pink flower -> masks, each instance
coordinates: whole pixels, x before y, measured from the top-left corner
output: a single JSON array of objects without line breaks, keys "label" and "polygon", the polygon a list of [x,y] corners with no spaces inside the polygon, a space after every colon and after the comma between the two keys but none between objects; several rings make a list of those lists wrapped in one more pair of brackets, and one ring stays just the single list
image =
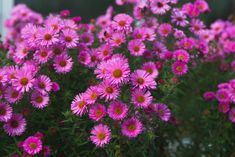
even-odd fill
[{"label": "pink flower", "polygon": [[32,75],[30,71],[24,70],[18,70],[16,74],[14,79],[12,80],[12,84],[15,89],[21,92],[28,92],[33,86],[34,80]]},{"label": "pink flower", "polygon": [[106,107],[104,105],[100,104],[96,104],[92,106],[91,107],[89,110],[89,118],[93,120],[94,121],[98,121],[102,119],[106,114]]},{"label": "pink flower", "polygon": [[84,96],[84,100],[89,104],[94,104],[98,98],[99,94],[98,91],[98,87],[94,86],[90,86],[92,87],[89,87],[86,91],[83,96]]},{"label": "pink flower", "polygon": [[6,103],[2,102],[0,104],[0,122],[6,122],[11,119],[13,110],[12,111],[12,107]]},{"label": "pink flower", "polygon": [[185,27],[189,22],[186,20],[187,16],[186,17],[185,12],[179,9],[174,8],[172,12],[171,19],[172,17],[172,22],[173,22],[177,25],[182,26],[180,27]]},{"label": "pink flower", "polygon": [[171,115],[170,109],[164,104],[160,103],[156,103],[154,107],[155,107],[155,111],[156,111],[158,117],[163,121],[168,121],[170,119]]},{"label": "pink flower", "polygon": [[94,40],[94,36],[90,33],[83,33],[82,35],[81,33],[80,40],[81,38],[81,43],[83,43],[87,45],[87,46],[91,46],[93,44]]},{"label": "pink flower", "polygon": [[128,109],[127,105],[123,103],[120,101],[115,101],[111,103],[110,104],[108,109],[108,113],[109,117],[110,117],[115,120],[121,120],[125,118],[127,114],[128,110]]},{"label": "pink flower", "polygon": [[130,16],[126,14],[122,13],[119,14],[116,15],[116,17],[115,15],[113,19],[114,23],[114,28],[119,29],[117,30],[121,30],[130,31],[131,29],[131,25],[133,21],[133,18]]},{"label": "pink flower", "polygon": [[72,102],[71,107],[71,109],[73,113],[74,114],[81,117],[86,111],[87,109],[87,105],[88,105],[86,101],[84,99],[84,94],[80,94],[76,96]]},{"label": "pink flower", "polygon": [[153,77],[145,71],[143,70],[136,70],[131,74],[131,78],[132,84],[133,86],[141,89],[156,89],[156,85],[157,85]]},{"label": "pink flower", "polygon": [[228,103],[221,103],[223,102],[219,103],[218,107],[220,112],[225,113],[227,113],[230,109],[230,104]]},{"label": "pink flower", "polygon": [[39,63],[46,63],[52,56],[52,51],[47,49],[39,49],[41,50],[37,50],[34,55],[34,59]]},{"label": "pink flower", "polygon": [[110,142],[111,136],[111,132],[108,126],[106,125],[101,124],[94,126],[94,127],[91,131],[91,133],[90,138],[93,143],[98,147],[104,147],[104,145],[108,144]]},{"label": "pink flower", "polygon": [[145,46],[143,42],[140,40],[132,40],[130,41],[129,41],[128,45],[128,49],[132,55],[137,56],[142,56],[145,50]]},{"label": "pink flower", "polygon": [[146,71],[149,75],[155,79],[156,78],[157,78],[159,73],[156,66],[154,62],[147,62],[143,64],[142,69]]},{"label": "pink flower", "polygon": [[57,32],[52,29],[52,28],[47,27],[45,28],[40,28],[38,34],[37,32],[36,41],[41,47],[49,47],[58,43],[59,41]]},{"label": "pink flower", "polygon": [[25,152],[31,155],[34,155],[39,153],[42,149],[42,142],[39,138],[32,136],[28,137],[23,143],[23,148]]},{"label": "pink flower", "polygon": [[168,23],[164,23],[160,25],[158,29],[158,32],[161,36],[166,37],[171,33],[172,33],[172,26]]},{"label": "pink flower", "polygon": [[11,136],[20,136],[25,131],[26,127],[26,121],[24,117],[20,114],[13,114],[10,120],[9,120],[5,123],[4,123],[3,127],[5,131],[5,132]]},{"label": "pink flower", "polygon": [[33,91],[31,97],[31,102],[34,107],[40,109],[44,108],[48,105],[49,99],[49,98],[48,94],[41,94],[41,93],[37,91]]},{"label": "pink flower", "polygon": [[110,100],[114,100],[118,97],[120,93],[120,89],[117,85],[113,84],[111,84],[111,82],[107,80],[105,80],[99,84],[98,87],[98,91],[101,98],[105,98],[105,100],[106,102]]},{"label": "pink flower", "polygon": [[150,7],[151,11],[155,14],[161,14],[161,15],[166,13],[166,12],[170,10],[170,6],[168,5],[168,1],[166,0],[152,0],[150,3]]},{"label": "pink flower", "polygon": [[216,99],[220,102],[229,102],[230,98],[230,92],[226,89],[219,89],[216,93]]},{"label": "pink flower", "polygon": [[188,63],[188,62],[190,58],[189,54],[184,50],[182,49],[181,49],[174,51],[174,55],[173,53],[175,59],[178,61],[182,61],[183,62]]},{"label": "pink flower", "polygon": [[172,64],[172,69],[173,73],[180,76],[186,74],[188,69],[188,67],[186,63],[177,61]]},{"label": "pink flower", "polygon": [[143,126],[141,122],[137,119],[133,117],[131,118],[130,118],[126,120],[123,122],[121,132],[122,130],[122,134],[130,138],[133,138],[139,135],[143,130]]},{"label": "pink flower", "polygon": [[148,107],[151,103],[153,98],[152,97],[150,92],[148,91],[139,89],[135,89],[132,93],[132,97],[131,100],[134,105],[138,107],[142,107],[144,108]]},{"label": "pink flower", "polygon": [[36,79],[35,79],[34,83],[34,87],[35,89],[43,94],[44,94],[51,91],[52,87],[52,85],[51,81],[49,77],[45,75],[41,75]]},{"label": "pink flower", "polygon": [[68,48],[73,48],[77,46],[78,40],[79,39],[76,31],[75,31],[71,29],[66,29],[68,30],[63,30],[62,33],[61,40],[60,40],[62,44],[66,46]]},{"label": "pink flower", "polygon": [[229,118],[231,122],[235,123],[235,108],[232,108],[229,113]]},{"label": "pink flower", "polygon": [[72,70],[73,62],[71,57],[66,54],[62,54],[57,56],[56,56],[54,60],[54,64],[53,65],[56,71],[56,72],[64,74],[70,72]]}]

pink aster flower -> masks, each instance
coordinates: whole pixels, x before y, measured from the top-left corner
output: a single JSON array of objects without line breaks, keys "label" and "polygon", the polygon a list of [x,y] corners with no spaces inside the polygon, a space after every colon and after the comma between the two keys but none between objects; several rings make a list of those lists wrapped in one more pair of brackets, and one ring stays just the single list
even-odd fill
[{"label": "pink aster flower", "polygon": [[121,130],[123,135],[129,137],[129,138],[133,138],[139,135],[143,130],[143,126],[141,122],[137,119],[133,117],[131,118],[130,118],[124,121],[122,125],[122,129]]},{"label": "pink aster flower", "polygon": [[131,74],[131,78],[132,84],[134,87],[137,87],[141,89],[156,89],[156,85],[157,85],[154,79],[150,74],[143,70],[136,70]]},{"label": "pink aster flower", "polygon": [[110,38],[109,42],[111,45],[111,46],[115,47],[119,47],[120,45],[126,41],[125,36],[123,33],[113,33],[111,37]]},{"label": "pink aster flower", "polygon": [[109,81],[107,80],[105,80],[99,84],[98,87],[98,91],[101,98],[105,98],[105,100],[106,102],[110,100],[114,100],[118,97],[120,93],[120,89],[117,85],[113,84]]},{"label": "pink aster flower", "polygon": [[134,105],[138,107],[142,107],[145,108],[149,106],[151,104],[153,97],[152,97],[150,92],[145,90],[137,89],[136,89],[132,92],[132,96],[131,100]]},{"label": "pink aster flower", "polygon": [[58,83],[56,82],[52,82],[52,91],[55,92],[59,91],[60,89],[60,87]]},{"label": "pink aster flower", "polygon": [[80,39],[82,44],[83,43],[87,45],[87,46],[91,46],[93,44],[94,40],[94,36],[90,33],[86,33],[88,32],[81,34]]},{"label": "pink aster flower", "polygon": [[93,130],[92,128],[90,138],[92,142],[93,143],[98,147],[104,147],[104,145],[108,144],[111,138],[111,131],[107,125],[100,124],[95,126],[94,125]]},{"label": "pink aster flower", "polygon": [[192,49],[195,45],[195,40],[192,38],[185,38],[183,39],[182,39],[180,43],[181,47],[182,47],[187,50],[188,50]]},{"label": "pink aster flower", "polygon": [[147,62],[143,64],[142,69],[146,71],[150,76],[154,78],[154,79],[158,77],[159,73],[154,62]]},{"label": "pink aster flower", "polygon": [[145,50],[145,46],[143,42],[140,40],[132,40],[130,41],[129,41],[128,45],[128,49],[132,55],[137,56],[142,56]]},{"label": "pink aster flower", "polygon": [[64,20],[63,19],[61,23],[61,27],[63,30],[70,29],[77,30],[78,28],[77,24],[72,20],[70,19],[65,19]]},{"label": "pink aster flower", "polygon": [[48,105],[49,101],[49,97],[48,94],[44,93],[46,94],[43,94],[37,91],[33,91],[31,97],[31,102],[34,107],[40,109],[44,108]]},{"label": "pink aster flower", "polygon": [[53,65],[56,71],[56,72],[60,73],[64,73],[62,74],[70,72],[72,70],[73,62],[71,57],[66,54],[62,54],[57,56],[56,56],[54,60],[54,64]]},{"label": "pink aster flower", "polygon": [[74,114],[81,117],[86,111],[87,109],[87,105],[88,105],[86,101],[84,99],[84,94],[78,94],[80,95],[76,95],[76,96],[72,102],[71,107],[71,109],[73,113]]},{"label": "pink aster flower", "polygon": [[219,89],[216,93],[216,99],[220,102],[229,102],[230,98],[230,92],[226,89]]},{"label": "pink aster flower", "polygon": [[29,53],[29,49],[23,44],[19,44],[18,46],[17,44],[16,51],[14,54],[14,56],[18,58],[19,59],[23,59],[27,57]]},{"label": "pink aster flower", "polygon": [[208,91],[204,93],[203,96],[204,100],[209,101],[214,99],[215,97],[215,93],[211,91]]},{"label": "pink aster flower", "polygon": [[188,52],[184,51],[186,50],[180,49],[173,52],[175,53],[173,54],[175,59],[178,61],[179,61],[183,62],[188,63],[188,62],[190,58],[190,54],[189,56]]},{"label": "pink aster flower", "polygon": [[44,94],[51,91],[52,85],[51,80],[48,76],[44,75],[39,75],[37,79],[35,79],[34,83],[34,87],[35,89],[43,94]]},{"label": "pink aster flower", "polygon": [[194,4],[195,7],[201,12],[209,11],[210,7],[209,9],[208,3],[204,0],[196,0],[196,2]]},{"label": "pink aster flower", "polygon": [[161,14],[161,15],[166,13],[166,12],[170,10],[171,7],[168,5],[168,2],[170,1],[166,0],[152,0],[150,3],[150,7],[151,11],[155,14]]},{"label": "pink aster flower", "polygon": [[38,31],[37,25],[36,27],[34,24],[30,23],[26,25],[24,25],[26,26],[22,28],[21,32],[21,36],[24,40],[28,47],[29,46],[31,48],[35,48],[36,46],[36,38]]},{"label": "pink aster flower", "polygon": [[39,153],[42,149],[42,142],[39,138],[32,136],[28,137],[25,141],[24,139],[23,145],[23,148],[25,152],[31,155],[35,155]]},{"label": "pink aster flower", "polygon": [[12,111],[13,111],[11,106],[6,103],[2,102],[0,104],[0,122],[7,122],[10,118],[11,120],[12,115]]},{"label": "pink aster flower", "polygon": [[91,57],[88,51],[81,51],[78,56],[78,61],[82,64],[88,66],[91,61]]},{"label": "pink aster flower", "polygon": [[171,115],[170,109],[164,104],[160,103],[156,103],[158,104],[155,104],[155,110],[157,114],[158,117],[163,121],[168,121],[170,119]]},{"label": "pink aster flower", "polygon": [[112,57],[114,58],[110,59],[107,63],[107,66],[106,79],[110,80],[113,84],[121,84],[127,82],[129,78],[128,78],[130,74],[130,70],[128,62],[126,59]]},{"label": "pink aster flower", "polygon": [[111,54],[112,54],[113,50],[111,46],[107,44],[103,44],[105,45],[101,45],[98,50],[99,58],[101,58],[101,60],[105,60],[109,58],[110,58]]},{"label": "pink aster flower", "polygon": [[8,86],[4,93],[4,96],[6,100],[10,103],[15,103],[20,100],[23,96],[22,93],[13,88],[14,87],[9,86],[9,88]]},{"label": "pink aster flower", "polygon": [[125,118],[127,114],[128,110],[128,109],[127,105],[120,101],[115,101],[111,103],[110,104],[108,109],[108,113],[109,117],[110,117],[115,120],[121,120]]},{"label": "pink aster flower", "polygon": [[164,23],[160,25],[158,29],[158,32],[161,36],[166,37],[171,33],[172,33],[172,26],[168,23]]},{"label": "pink aster flower", "polygon": [[126,14],[122,13],[119,14],[118,14],[113,18],[114,24],[114,28],[119,29],[117,30],[121,30],[130,31],[131,29],[131,25],[133,21],[133,18],[130,16]]},{"label": "pink aster flower", "polygon": [[87,103],[90,104],[94,104],[98,98],[99,95],[98,88],[97,86],[92,86],[88,88],[84,94],[84,98]]},{"label": "pink aster flower", "polygon": [[39,49],[41,50],[37,50],[34,54],[34,59],[39,63],[44,63],[48,62],[48,61],[52,56],[52,51],[47,49]]},{"label": "pink aster flower", "polygon": [[8,81],[7,69],[3,69],[5,68],[1,69],[0,70],[0,82],[2,85],[6,85]]},{"label": "pink aster flower", "polygon": [[172,22],[173,22],[177,25],[181,26],[182,27],[186,27],[184,26],[188,25],[189,22],[186,20],[187,16],[185,15],[184,11],[180,10],[181,9],[174,8],[172,12],[171,19],[172,17]]},{"label": "pink aster flower", "polygon": [[229,118],[231,122],[235,123],[235,108],[232,108],[229,113]]},{"label": "pink aster flower", "polygon": [[225,113],[227,113],[230,109],[230,104],[228,103],[221,103],[223,102],[219,103],[218,107],[220,112]]},{"label": "pink aster flower", "polygon": [[48,27],[44,28],[40,28],[38,34],[37,32],[36,41],[41,47],[49,47],[58,43],[59,41],[57,32],[53,29]]},{"label": "pink aster flower", "polygon": [[16,74],[14,79],[12,80],[12,84],[15,89],[21,92],[26,92],[24,91],[28,92],[33,86],[34,79],[31,73],[31,71],[23,70],[18,70]]},{"label": "pink aster flower", "polygon": [[191,24],[190,30],[194,33],[197,34],[202,30],[206,27],[205,26],[203,22],[201,20],[197,19],[192,19]]},{"label": "pink aster flower", "polygon": [[66,29],[68,30],[63,30],[62,33],[61,40],[60,38],[61,43],[67,47],[68,48],[72,48],[76,47],[78,42],[79,38],[76,31],[75,31],[71,29]]},{"label": "pink aster flower", "polygon": [[188,67],[186,63],[177,61],[172,64],[172,69],[173,73],[180,76],[187,73],[188,69]]},{"label": "pink aster flower", "polygon": [[168,51],[167,48],[163,43],[159,42],[155,42],[153,45],[153,50],[157,51],[156,52],[156,55],[161,58],[163,58],[163,54]]},{"label": "pink aster flower", "polygon": [[132,35],[135,39],[139,40],[144,41],[146,37],[146,34],[145,33],[147,28],[143,27],[138,27],[140,28],[136,28],[133,32],[133,35]]},{"label": "pink aster flower", "polygon": [[24,117],[20,114],[13,114],[10,120],[9,120],[5,123],[4,123],[3,127],[5,131],[5,132],[11,136],[20,136],[25,131],[26,127],[26,121]]},{"label": "pink aster flower", "polygon": [[94,121],[98,121],[102,119],[106,114],[106,107],[104,105],[100,104],[96,104],[92,106],[91,107],[89,110],[89,118],[93,120]]},{"label": "pink aster flower", "polygon": [[96,74],[96,78],[99,79],[104,79],[106,77],[107,67],[108,63],[105,61],[103,61],[99,63],[94,71],[94,74]]}]

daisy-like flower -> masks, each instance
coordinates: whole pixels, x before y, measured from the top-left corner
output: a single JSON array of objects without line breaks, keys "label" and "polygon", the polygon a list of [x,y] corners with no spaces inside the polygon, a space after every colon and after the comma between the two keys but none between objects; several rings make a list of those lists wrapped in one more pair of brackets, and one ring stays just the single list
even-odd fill
[{"label": "daisy-like flower", "polygon": [[80,39],[82,44],[83,43],[87,45],[87,46],[91,46],[94,42],[94,36],[90,33],[84,32],[86,33],[81,34]]},{"label": "daisy-like flower", "polygon": [[175,53],[173,55],[176,60],[179,61],[183,62],[188,63],[188,62],[190,58],[189,54],[187,53],[188,52],[182,49],[180,49],[173,52]]},{"label": "daisy-like flower", "polygon": [[188,67],[186,63],[177,61],[173,63],[171,69],[172,67],[172,72],[175,74],[180,76],[187,73]]},{"label": "daisy-like flower", "polygon": [[146,37],[146,33],[145,33],[147,28],[143,27],[139,27],[141,28],[136,28],[134,31],[132,36],[136,39],[139,40],[144,41]]},{"label": "daisy-like flower", "polygon": [[164,104],[160,103],[156,103],[158,104],[155,104],[155,110],[158,117],[163,121],[168,121],[170,119],[171,115],[170,109]]},{"label": "daisy-like flower", "polygon": [[48,105],[49,99],[49,98],[48,94],[43,94],[37,91],[33,91],[31,97],[31,102],[34,107],[40,109],[44,108]]},{"label": "daisy-like flower", "polygon": [[203,22],[201,20],[197,19],[192,19],[191,24],[190,30],[194,33],[197,34],[202,30],[206,27],[205,26]]},{"label": "daisy-like flower", "polygon": [[48,17],[44,22],[46,27],[50,27],[55,31],[60,31],[61,27],[61,23],[62,21],[60,17],[59,16],[49,15]]},{"label": "daisy-like flower", "polygon": [[106,107],[104,105],[97,103],[99,104],[96,104],[92,106],[91,107],[89,110],[89,118],[93,120],[94,121],[98,121],[102,119],[106,114]]},{"label": "daisy-like flower", "polygon": [[155,14],[161,14],[161,15],[166,13],[166,12],[170,10],[171,7],[168,5],[169,1],[167,0],[152,0],[150,3],[150,7],[151,11]]},{"label": "daisy-like flower", "polygon": [[70,29],[77,30],[78,26],[77,28],[77,25],[73,20],[69,19],[64,19],[63,21],[62,19],[61,25],[61,29],[66,30],[66,29]]},{"label": "daisy-like flower", "polygon": [[42,149],[42,143],[41,139],[38,139],[40,138],[33,136],[28,137],[25,141],[24,139],[23,145],[23,148],[25,152],[31,155],[35,155],[39,153]]},{"label": "daisy-like flower", "polygon": [[104,147],[104,145],[108,144],[110,142],[111,136],[111,131],[107,125],[100,124],[95,126],[94,125],[93,130],[92,128],[90,138],[92,142],[93,143],[98,147]]},{"label": "daisy-like flower", "polygon": [[29,46],[31,48],[37,47],[36,46],[36,36],[38,32],[38,30],[37,26],[33,25],[35,24],[29,23],[28,24],[23,27],[25,28],[22,28],[21,32],[21,36],[24,40],[28,47]]},{"label": "daisy-like flower", "polygon": [[10,118],[11,120],[12,114],[12,107],[6,103],[2,102],[0,104],[0,122],[7,122]]},{"label": "daisy-like flower", "polygon": [[183,39],[182,39],[180,43],[181,47],[182,47],[187,50],[188,50],[192,49],[195,45],[195,40],[192,38],[185,38]]},{"label": "daisy-like flower", "polygon": [[12,80],[12,84],[15,89],[23,93],[24,92],[26,91],[27,93],[33,86],[34,79],[32,73],[31,75],[31,71],[23,70],[18,70],[16,74],[14,79]]},{"label": "daisy-like flower", "polygon": [[90,104],[94,104],[98,98],[99,95],[98,88],[97,86],[92,86],[88,88],[84,94],[84,98],[87,103]]},{"label": "daisy-like flower", "polygon": [[144,108],[148,107],[151,103],[152,101],[152,97],[150,92],[145,90],[137,89],[136,89],[132,92],[132,96],[131,100],[134,105],[138,107],[142,107]]},{"label": "daisy-like flower", "polygon": [[121,131],[123,135],[129,137],[129,138],[133,138],[139,135],[143,130],[143,126],[141,122],[136,118],[132,117],[133,118],[130,118],[124,121],[122,125]]},{"label": "daisy-like flower", "polygon": [[111,46],[115,47],[119,47],[120,45],[126,41],[125,36],[124,34],[120,33],[113,33],[111,37],[110,38],[109,42],[111,45]]},{"label": "daisy-like flower", "polygon": [[37,34],[36,38],[36,42],[42,47],[49,47],[58,43],[59,42],[58,35],[56,31],[50,27],[44,27],[46,28],[41,28],[37,31],[39,31]]},{"label": "daisy-like flower", "polygon": [[17,45],[16,51],[14,55],[16,57],[20,59],[23,59],[27,57],[29,53],[29,51],[25,45],[24,44],[21,44]]},{"label": "daisy-like flower", "polygon": [[15,103],[20,100],[23,96],[22,93],[13,88],[14,87],[9,86],[9,88],[8,86],[4,93],[4,96],[6,100],[10,103]]},{"label": "daisy-like flower", "polygon": [[128,109],[127,105],[120,101],[115,101],[111,103],[110,104],[108,109],[108,113],[109,117],[110,117],[115,120],[121,120],[125,118],[127,114],[128,110]]},{"label": "daisy-like flower", "polygon": [[61,40],[60,40],[62,44],[66,46],[68,48],[72,48],[76,47],[78,42],[79,38],[76,31],[71,29],[66,29],[68,30],[63,30],[62,33]]},{"label": "daisy-like flower", "polygon": [[51,79],[47,76],[45,75],[41,75],[36,79],[35,79],[34,83],[34,87],[35,89],[43,94],[47,94],[46,93],[51,91],[52,85]]},{"label": "daisy-like flower", "polygon": [[52,56],[52,51],[51,50],[42,48],[43,49],[37,50],[34,54],[34,59],[39,63],[46,63]]},{"label": "daisy-like flower", "polygon": [[200,12],[204,12],[209,10],[210,9],[207,2],[204,0],[196,0],[196,3],[195,1],[194,5]]},{"label": "daisy-like flower", "polygon": [[229,118],[231,122],[235,123],[235,108],[232,108],[229,113]]},{"label": "daisy-like flower", "polygon": [[128,45],[128,49],[132,55],[137,56],[142,56],[145,50],[145,46],[143,42],[140,40],[132,40],[130,41],[129,41]]},{"label": "daisy-like flower", "polygon": [[216,93],[216,99],[220,102],[225,102],[223,103],[228,102],[229,102],[230,98],[230,92],[226,89],[219,89]]},{"label": "daisy-like flower", "polygon": [[161,36],[166,37],[172,32],[172,26],[168,23],[164,23],[160,25],[158,29],[158,32]]},{"label": "daisy-like flower", "polygon": [[113,18],[114,24],[114,26],[113,27],[119,30],[131,31],[131,25],[133,21],[133,18],[130,16],[126,14],[122,13],[119,14],[118,14]]},{"label": "daisy-like flower", "polygon": [[71,109],[73,113],[74,114],[81,117],[86,111],[88,103],[87,105],[87,103],[84,99],[84,95],[83,97],[84,94],[80,94],[76,96],[72,102],[71,107]]},{"label": "daisy-like flower", "polygon": [[99,84],[98,87],[98,91],[101,98],[105,98],[105,100],[106,102],[110,100],[114,100],[118,97],[120,93],[120,89],[117,85],[113,84],[109,81],[107,80],[105,80]]},{"label": "daisy-like flower", "polygon": [[227,113],[230,109],[230,104],[228,103],[221,103],[223,102],[219,103],[218,107],[220,112],[225,113]]},{"label": "daisy-like flower", "polygon": [[157,85],[153,77],[145,71],[143,70],[136,70],[131,74],[131,78],[132,84],[134,87],[137,87],[141,89],[156,89],[156,85]]},{"label": "daisy-like flower", "polygon": [[179,9],[175,8],[174,8],[172,12],[171,19],[172,17],[172,22],[173,22],[177,25],[181,26],[182,27],[186,27],[184,26],[188,25],[189,22],[186,20],[187,17],[183,11]]},{"label": "daisy-like flower", "polygon": [[20,136],[25,131],[26,127],[26,121],[24,117],[20,114],[13,114],[10,120],[9,120],[5,123],[4,123],[3,127],[5,132],[11,136]]},{"label": "daisy-like flower", "polygon": [[109,58],[110,58],[111,54],[112,54],[113,50],[111,46],[107,44],[102,45],[101,48],[100,46],[98,50],[99,58],[102,58],[100,59],[105,60]]},{"label": "daisy-like flower", "polygon": [[155,42],[153,45],[153,50],[157,51],[156,52],[156,55],[161,58],[162,58],[164,53],[168,51],[167,48],[163,43],[159,42]]},{"label": "daisy-like flower", "polygon": [[215,93],[211,91],[208,91],[204,93],[203,96],[204,100],[209,101],[214,99],[215,97]]},{"label": "daisy-like flower", "polygon": [[127,82],[129,78],[130,72],[130,70],[129,65],[127,60],[125,59],[114,57],[107,62],[107,66],[106,79],[111,81],[111,83],[116,84],[121,84]]},{"label": "daisy-like flower", "polygon": [[0,69],[0,82],[2,85],[6,85],[6,84],[8,81],[7,69]]},{"label": "daisy-like flower", "polygon": [[88,66],[91,61],[91,57],[89,53],[87,52],[89,51],[81,51],[78,56],[78,60],[80,63],[85,65]]},{"label": "daisy-like flower", "polygon": [[63,54],[56,56],[54,60],[54,64],[53,65],[56,71],[56,72],[65,74],[66,73],[70,72],[72,69],[73,63],[72,58],[65,53],[66,54]]},{"label": "daisy-like flower", "polygon": [[96,78],[98,79],[102,79],[106,77],[107,67],[107,62],[105,61],[103,61],[99,63],[94,71],[94,74],[96,74]]},{"label": "daisy-like flower", "polygon": [[146,71],[150,76],[154,78],[154,79],[158,77],[159,73],[156,67],[155,63],[151,62],[147,62],[143,64],[142,69]]}]

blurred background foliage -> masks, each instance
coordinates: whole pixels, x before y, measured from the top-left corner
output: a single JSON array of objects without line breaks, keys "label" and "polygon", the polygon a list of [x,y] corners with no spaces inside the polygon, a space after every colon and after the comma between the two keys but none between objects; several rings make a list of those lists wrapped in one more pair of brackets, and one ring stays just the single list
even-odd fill
[{"label": "blurred background foliage", "polygon": [[[63,157],[91,157],[169,157],[235,157],[235,133],[234,135],[235,126],[229,121],[225,115],[219,113],[216,102],[205,102],[202,97],[203,93],[209,90],[216,91],[217,84],[234,78],[234,73],[227,71],[223,72],[219,70],[219,62],[214,63],[207,63],[199,66],[195,69],[190,70],[189,74],[181,78],[165,101],[169,105],[172,110],[174,115],[178,118],[179,124],[173,125],[159,122],[155,129],[149,131],[132,140],[128,141],[125,137],[116,137],[116,133],[114,130],[112,142],[104,149],[97,149],[88,139],[90,130],[94,124],[90,121],[86,120],[87,117],[78,118],[71,114],[70,109],[70,104],[75,95],[85,90],[89,85],[94,83],[92,71],[84,68],[76,63],[72,72],[66,75],[49,74],[53,81],[57,81],[62,88],[58,93],[51,95],[51,102],[50,106],[41,111],[37,110],[31,106],[27,97],[19,105],[19,111],[25,114],[28,122],[27,131],[23,136],[14,138],[8,137],[0,126],[0,156],[6,156],[19,151],[16,145],[20,141],[33,134],[38,130],[43,132],[46,136],[46,144],[50,145],[52,152],[52,156]],[[21,3],[25,3],[32,9],[46,16],[50,13],[57,13],[64,9],[69,9],[72,16],[80,15],[85,23],[91,19],[105,13],[106,8],[110,5],[115,6],[115,11],[120,12],[124,10],[123,8],[115,5],[114,0],[30,0],[15,0],[16,4]],[[208,0],[211,8],[211,12],[202,18],[209,24],[217,19],[226,19],[230,16],[235,14],[235,0]],[[164,91],[164,85],[160,85],[157,92]],[[165,80],[166,84],[170,82],[168,75],[168,80]],[[76,51],[73,56],[76,61]],[[165,79],[163,74],[159,79]],[[162,69],[162,71],[169,71],[169,69]],[[179,0],[181,4],[185,0]],[[45,73],[49,70],[44,68]]]}]

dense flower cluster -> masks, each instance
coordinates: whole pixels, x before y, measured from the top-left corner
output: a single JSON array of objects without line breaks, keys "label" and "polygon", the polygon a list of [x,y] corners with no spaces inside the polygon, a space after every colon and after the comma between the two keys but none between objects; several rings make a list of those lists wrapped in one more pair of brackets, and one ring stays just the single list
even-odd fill
[{"label": "dense flower cluster", "polygon": [[[110,142],[113,126],[107,121],[114,120],[120,127],[120,133],[129,138],[137,137],[147,129],[146,118],[152,117],[163,122],[170,121],[173,117],[168,106],[156,98],[154,94],[163,80],[159,79],[164,73],[170,73],[168,77],[172,77],[174,82],[179,77],[186,74],[190,68],[194,67],[198,58],[202,62],[223,58],[235,51],[235,25],[228,21],[217,21],[208,28],[199,18],[200,14],[210,10],[205,0],[197,0],[193,3],[187,3],[180,7],[176,5],[178,0],[116,0],[117,5],[131,5],[133,9],[133,14],[120,13],[113,16],[113,8],[109,7],[104,15],[100,16],[93,22],[89,24],[82,24],[80,17],[69,18],[69,10],[64,10],[58,15],[50,15],[44,19],[24,5],[18,5],[13,9],[11,18],[7,20],[6,25],[9,31],[3,45],[8,51],[7,57],[13,61],[14,65],[4,67],[0,69],[0,94],[2,101],[0,105],[0,122],[4,123],[4,130],[11,136],[21,135],[26,130],[26,120],[21,114],[13,112],[14,104],[18,103],[25,95],[30,95],[30,103],[39,110],[49,105],[49,93],[59,90],[59,85],[48,76],[42,73],[42,69],[46,67],[50,71],[54,71],[59,74],[65,74],[71,72],[75,62],[71,56],[70,52],[77,51],[77,60],[84,67],[93,70],[95,82],[82,93],[77,94],[71,104],[71,112],[78,117],[88,114],[89,119],[97,123],[91,130],[90,140],[98,147],[103,147]],[[228,84],[224,85],[216,92],[216,97],[220,103],[220,111],[229,113],[230,120],[235,122],[235,108],[229,110],[230,103],[234,102],[234,79]],[[42,141],[38,136],[30,136],[23,142],[22,147],[25,152],[30,155],[37,154],[43,150]],[[168,16],[172,19],[168,21],[159,20],[163,16]],[[205,94],[206,99],[212,99],[211,93]],[[163,67],[168,67],[169,71],[164,71]],[[231,68],[235,69],[234,61]]]}]

